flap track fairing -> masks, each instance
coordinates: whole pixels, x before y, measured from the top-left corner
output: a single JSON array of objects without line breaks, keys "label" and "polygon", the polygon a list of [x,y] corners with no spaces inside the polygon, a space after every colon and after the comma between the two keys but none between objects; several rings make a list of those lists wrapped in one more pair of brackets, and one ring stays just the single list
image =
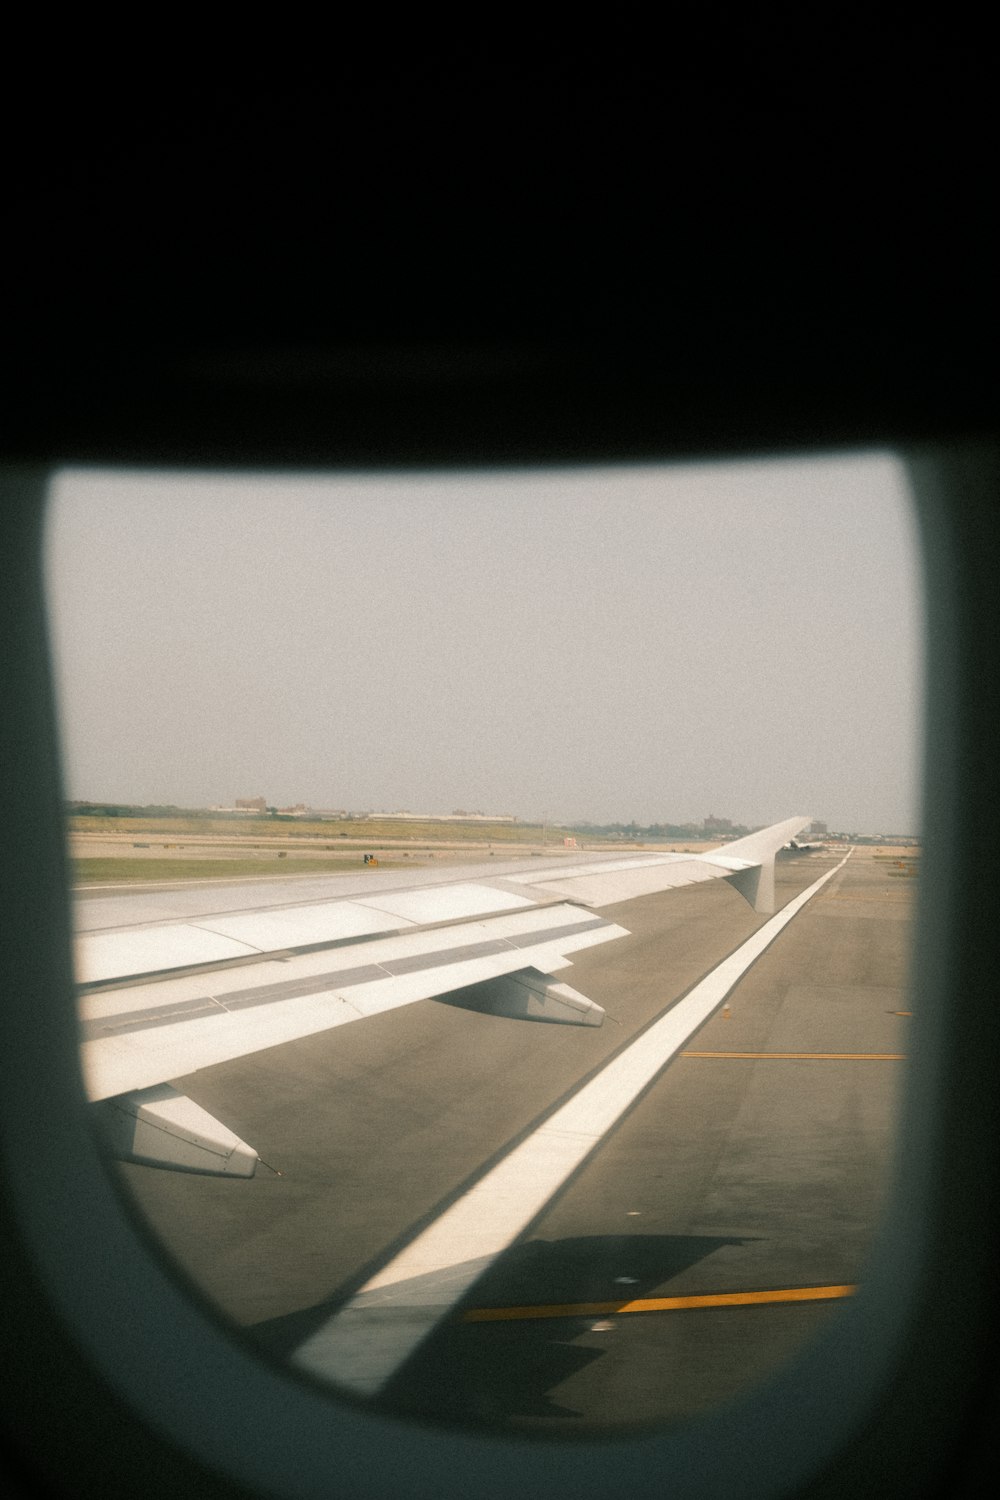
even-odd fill
[{"label": "flap track fairing", "polygon": [[93,1106],[104,1142],[116,1159],[195,1173],[249,1178],[254,1175],[258,1158],[257,1152],[200,1106],[168,1085],[163,1084],[106,1099]]}]

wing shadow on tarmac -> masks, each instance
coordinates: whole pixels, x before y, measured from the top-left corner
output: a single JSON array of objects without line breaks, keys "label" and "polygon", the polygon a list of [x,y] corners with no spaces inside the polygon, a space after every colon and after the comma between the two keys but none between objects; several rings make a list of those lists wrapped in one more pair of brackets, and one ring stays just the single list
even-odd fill
[{"label": "wing shadow on tarmac", "polygon": [[[587,1365],[603,1357],[604,1350],[576,1342],[603,1318],[615,1318],[611,1306],[675,1290],[664,1285],[720,1248],[747,1244],[746,1238],[625,1234],[523,1242],[500,1257],[476,1282],[468,1294],[394,1374],[376,1399],[379,1408],[399,1415],[453,1424],[498,1426],[512,1419],[573,1418],[583,1415],[553,1399],[549,1393]],[[271,1353],[286,1359],[332,1314],[343,1299],[338,1296],[321,1305],[254,1325],[248,1332]],[[516,1315],[487,1321],[465,1319],[468,1310],[580,1306],[580,1314],[545,1317]],[[583,1310],[586,1304],[600,1304],[601,1311]]]}]

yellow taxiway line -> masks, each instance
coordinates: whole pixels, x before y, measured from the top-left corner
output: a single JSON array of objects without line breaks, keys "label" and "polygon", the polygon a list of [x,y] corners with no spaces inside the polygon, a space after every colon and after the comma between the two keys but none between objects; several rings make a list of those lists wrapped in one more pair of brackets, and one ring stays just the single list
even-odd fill
[{"label": "yellow taxiway line", "polygon": [[299,1346],[291,1358],[295,1366],[365,1396],[375,1396],[436,1325],[457,1309],[479,1279],[540,1214],[571,1175],[582,1167],[637,1099],[725,1001],[737,982],[810,900],[838,874],[847,857],[798,894],[617,1054],[400,1250]]},{"label": "yellow taxiway line", "polygon": [[571,1317],[588,1317],[598,1315],[670,1311],[838,1300],[853,1295],[857,1289],[855,1285],[832,1285],[825,1286],[638,1299],[634,1300],[468,1309],[461,1316],[465,1323],[529,1319]]}]

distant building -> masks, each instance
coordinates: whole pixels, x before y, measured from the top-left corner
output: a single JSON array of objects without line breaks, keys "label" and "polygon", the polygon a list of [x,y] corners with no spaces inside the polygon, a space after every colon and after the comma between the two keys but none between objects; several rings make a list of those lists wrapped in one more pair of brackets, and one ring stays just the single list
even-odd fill
[{"label": "distant building", "polygon": [[246,811],[267,812],[267,806],[266,799],[263,797],[238,799],[235,802],[235,809],[242,811]]}]

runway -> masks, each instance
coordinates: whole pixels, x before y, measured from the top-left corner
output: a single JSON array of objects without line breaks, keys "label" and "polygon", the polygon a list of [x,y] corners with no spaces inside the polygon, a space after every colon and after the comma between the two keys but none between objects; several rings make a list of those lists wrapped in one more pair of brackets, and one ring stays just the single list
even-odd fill
[{"label": "runway", "polygon": [[[736,1393],[792,1352],[857,1286],[886,1189],[908,1021],[905,976],[913,887],[865,851],[857,851],[742,978],[723,1010],[705,1024],[514,1244],[501,1254],[373,1398],[387,1410],[545,1434],[674,1422]],[[357,1291],[608,1063],[764,924],[735,893],[718,881],[606,908],[633,936],[577,955],[567,979],[609,1011],[602,1029],[530,1026],[431,1001],[193,1075],[179,1086],[253,1144],[276,1170],[242,1183],[122,1166],[123,1179],[180,1267],[236,1326],[272,1356],[292,1360]],[[790,900],[838,862],[814,855],[778,861],[778,902]]]}]

